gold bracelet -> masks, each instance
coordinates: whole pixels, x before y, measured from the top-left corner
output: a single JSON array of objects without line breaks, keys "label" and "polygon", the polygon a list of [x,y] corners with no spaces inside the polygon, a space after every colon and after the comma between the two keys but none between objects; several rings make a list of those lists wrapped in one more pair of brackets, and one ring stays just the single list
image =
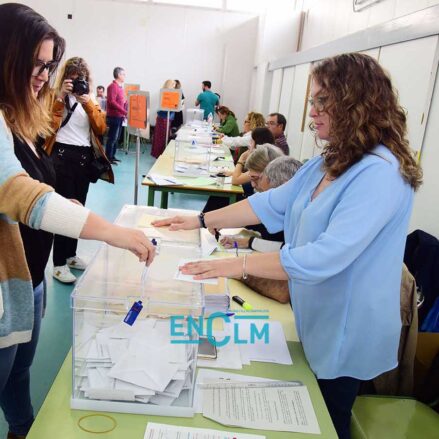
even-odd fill
[{"label": "gold bracelet", "polygon": [[243,263],[242,275],[242,279],[245,280],[248,278],[248,274],[246,272],[246,264],[247,254],[244,254]]}]

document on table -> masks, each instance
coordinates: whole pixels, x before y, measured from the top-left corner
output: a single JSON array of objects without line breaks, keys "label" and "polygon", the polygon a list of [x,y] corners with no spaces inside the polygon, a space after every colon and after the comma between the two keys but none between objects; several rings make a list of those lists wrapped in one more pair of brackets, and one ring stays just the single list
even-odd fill
[{"label": "document on table", "polygon": [[165,186],[174,185],[183,185],[185,184],[171,176],[164,175],[158,174],[148,174],[148,176],[147,176],[151,181],[157,185],[161,186],[161,185]]},{"label": "document on table", "polygon": [[206,284],[217,285],[218,283],[218,278],[203,279],[199,280],[194,279],[194,275],[187,275],[182,273],[179,268],[187,263],[192,262],[200,261],[201,259],[197,258],[199,259],[181,259],[178,264],[177,271],[175,274],[174,279],[187,282],[190,282]]},{"label": "document on table", "polygon": [[264,430],[283,431],[320,434],[320,430],[307,387],[298,382],[248,383],[231,382],[225,383],[205,384],[203,392],[203,416],[227,426],[231,426]]},{"label": "document on table", "polygon": [[278,381],[266,378],[238,374],[210,369],[202,369],[198,369],[196,380],[196,384],[194,392],[194,405],[196,413],[202,413],[203,403],[203,393],[204,389],[201,387],[205,384],[224,382],[272,382]]},{"label": "document on table", "polygon": [[223,439],[264,439],[265,436],[249,434],[238,433],[208,429],[197,428],[177,426],[153,423],[149,422],[143,439]]}]

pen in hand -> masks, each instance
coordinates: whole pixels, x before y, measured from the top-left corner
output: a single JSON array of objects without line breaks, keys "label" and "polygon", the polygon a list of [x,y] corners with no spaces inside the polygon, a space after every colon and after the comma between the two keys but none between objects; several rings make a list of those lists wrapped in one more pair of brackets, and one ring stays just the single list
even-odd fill
[{"label": "pen in hand", "polygon": [[238,256],[238,245],[237,241],[234,241],[233,245],[235,249],[236,255],[237,258]]}]

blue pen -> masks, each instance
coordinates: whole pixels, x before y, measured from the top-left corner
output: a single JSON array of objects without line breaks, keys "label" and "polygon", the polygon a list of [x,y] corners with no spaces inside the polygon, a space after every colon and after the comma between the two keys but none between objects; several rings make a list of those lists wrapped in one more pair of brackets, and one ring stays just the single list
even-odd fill
[{"label": "blue pen", "polygon": [[234,241],[234,245],[233,243],[236,253],[236,257],[238,257],[238,245],[237,241]]},{"label": "blue pen", "polygon": [[154,246],[157,246],[157,240],[154,238],[153,237],[151,241]]}]

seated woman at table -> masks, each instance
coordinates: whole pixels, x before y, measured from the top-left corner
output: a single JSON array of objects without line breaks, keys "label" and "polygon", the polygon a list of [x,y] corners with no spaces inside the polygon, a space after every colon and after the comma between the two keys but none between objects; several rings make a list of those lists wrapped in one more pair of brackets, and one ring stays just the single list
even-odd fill
[{"label": "seated woman at table", "polygon": [[222,133],[228,136],[234,137],[239,136],[239,128],[237,124],[237,120],[235,115],[227,106],[221,106],[216,110],[220,120],[220,126],[216,130],[217,132]]},{"label": "seated woman at table", "polygon": [[[245,170],[247,157],[253,152],[258,145],[266,144],[270,144],[274,145],[274,136],[268,128],[264,127],[258,127],[251,131],[250,136],[250,140],[248,150],[242,153],[239,158],[233,171],[229,170],[224,171],[224,175],[232,177],[232,184],[237,185],[244,185],[250,182],[250,177],[248,171]],[[253,194],[253,190],[251,190],[251,185],[244,189],[247,196]]]},{"label": "seated woman at table", "polygon": [[[246,117],[243,124],[243,131],[242,135],[235,137],[224,136],[221,138],[222,144],[238,152],[235,162],[244,151],[250,146],[251,140],[251,133],[254,129],[259,128],[265,127],[265,120],[264,116],[260,113],[254,112],[249,112]],[[263,142],[266,143],[271,143],[269,142]]]},{"label": "seated woman at table", "polygon": [[414,192],[422,184],[422,171],[412,155],[407,138],[406,116],[389,77],[375,59],[365,54],[351,53],[326,59],[316,65],[311,73],[310,114],[317,137],[326,141],[321,155],[310,159],[288,183],[217,211],[190,217],[176,217],[155,222],[155,226],[170,225],[170,230],[235,227],[263,222],[271,232],[285,230],[285,243],[280,252],[185,264],[181,269],[184,274],[192,274],[197,279],[217,277],[246,278],[249,274],[269,278],[288,280],[297,329],[307,359],[318,380],[320,388],[339,437],[345,439],[350,437],[351,410],[362,380],[368,380],[396,367],[401,329],[400,308],[401,270],[408,226],[413,204]]},{"label": "seated woman at table", "polygon": [[[169,127],[167,122],[168,112],[166,111],[157,111],[156,123],[154,128],[153,139],[151,150],[151,155],[156,158],[157,158],[162,154],[166,147],[167,126],[168,128],[168,138],[169,140],[171,125],[175,115],[175,112],[169,112]],[[169,79],[164,83],[162,88],[167,88],[169,89],[176,88],[176,84],[175,80]]]},{"label": "seated woman at table", "polygon": [[[234,170],[222,170],[221,172],[227,176],[232,176],[232,184],[238,185],[242,185],[243,191],[244,191],[243,195],[238,195],[238,201],[253,194],[253,189],[250,183],[250,178],[247,171],[244,172],[245,160],[248,155],[247,151],[242,155],[245,157],[239,159],[235,166]],[[259,145],[266,144],[270,144],[274,145],[274,138],[271,132],[267,127],[253,129],[251,133],[251,139],[249,149],[250,153]],[[202,212],[206,212],[224,207],[228,205],[228,200],[224,197],[214,196],[210,196]]]}]

